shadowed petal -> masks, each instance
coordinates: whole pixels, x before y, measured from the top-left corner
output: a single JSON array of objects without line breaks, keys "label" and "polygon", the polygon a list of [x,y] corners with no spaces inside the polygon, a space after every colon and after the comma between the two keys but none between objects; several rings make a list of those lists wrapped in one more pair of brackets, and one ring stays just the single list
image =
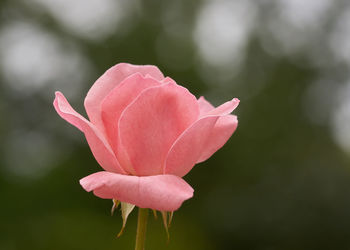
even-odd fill
[{"label": "shadowed petal", "polygon": [[184,180],[177,176],[171,175],[159,175],[139,177],[135,176],[123,175],[102,171],[90,175],[80,180],[80,183],[87,192],[93,191],[96,196],[107,199],[115,199],[135,205],[144,208],[149,208],[162,211],[173,211],[178,209],[184,201],[192,197],[193,195],[193,190]]},{"label": "shadowed petal", "polygon": [[75,126],[84,133],[91,150],[95,158],[102,168],[108,171],[119,173],[126,173],[120,166],[114,154],[106,140],[100,131],[96,127],[83,117],[79,114],[71,107],[66,99],[61,92],[56,92],[56,96],[54,102],[54,106],[58,114],[64,119],[68,122]]},{"label": "shadowed petal", "polygon": [[86,98],[84,103],[86,111],[91,122],[97,126],[101,131],[104,131],[103,124],[101,116],[101,104],[103,100],[109,93],[113,89],[126,78],[133,74],[140,72],[143,76],[149,75],[158,80],[162,80],[164,77],[160,70],[156,66],[146,65],[133,65],[125,63],[119,63],[108,70],[98,79],[96,81],[87,94]]}]

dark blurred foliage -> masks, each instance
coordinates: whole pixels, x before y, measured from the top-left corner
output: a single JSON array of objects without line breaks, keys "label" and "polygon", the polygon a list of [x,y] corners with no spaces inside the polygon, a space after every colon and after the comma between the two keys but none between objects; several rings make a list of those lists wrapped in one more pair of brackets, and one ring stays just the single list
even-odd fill
[{"label": "dark blurred foliage", "polygon": [[237,96],[242,102],[235,112],[239,119],[239,127],[228,143],[209,160],[196,166],[185,178],[196,189],[194,198],[184,203],[180,210],[175,213],[169,245],[160,219],[149,219],[146,249],[248,249],[266,250],[323,249],[350,249],[350,85],[349,81],[350,53],[350,4],[346,1],[319,0],[213,1],[170,1],[106,0],[100,1],[10,0],[0,2],[0,198],[0,250],[25,249],[133,249],[136,226],[136,213],[131,214],[124,234],[119,240],[115,237],[122,225],[119,215],[110,216],[111,201],[100,199],[84,191],[78,183],[79,179],[100,169],[80,132],[58,117],[52,106],[54,91],[61,90],[77,110],[84,114],[83,98],[92,84],[106,69],[119,62],[157,65],[166,75],[170,76],[197,96],[203,95],[216,105]]}]

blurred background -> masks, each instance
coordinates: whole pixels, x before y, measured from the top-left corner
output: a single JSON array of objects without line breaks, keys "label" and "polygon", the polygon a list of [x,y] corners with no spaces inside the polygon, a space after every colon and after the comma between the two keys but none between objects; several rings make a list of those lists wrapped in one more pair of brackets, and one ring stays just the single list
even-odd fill
[{"label": "blurred background", "polygon": [[35,249],[133,249],[136,226],[136,213],[131,214],[124,234],[119,240],[115,237],[121,227],[120,215],[110,216],[111,201],[99,199],[81,188],[77,180],[101,169],[93,158],[82,133],[61,119],[54,110],[52,104],[55,89],[62,91],[76,110],[85,115],[83,100],[89,88],[103,72],[116,63],[153,64],[197,96],[203,95],[216,106],[237,96],[242,102],[234,113],[239,117],[239,128],[226,145],[207,161],[196,166],[185,178],[195,189],[195,197],[184,203],[180,210],[175,213],[169,245],[160,219],[156,220],[150,217],[146,249],[241,250],[350,249],[350,2],[346,0],[261,0],[196,0],[159,1],[153,0],[1,0],[0,5],[0,244],[0,250]]}]

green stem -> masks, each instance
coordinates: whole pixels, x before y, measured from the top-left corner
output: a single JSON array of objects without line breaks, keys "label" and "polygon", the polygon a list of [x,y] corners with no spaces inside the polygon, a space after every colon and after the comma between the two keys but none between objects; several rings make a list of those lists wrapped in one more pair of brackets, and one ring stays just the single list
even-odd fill
[{"label": "green stem", "polygon": [[138,217],[138,223],[137,228],[136,239],[135,250],[144,250],[146,234],[147,223],[148,215],[148,209],[146,208],[139,208]]}]

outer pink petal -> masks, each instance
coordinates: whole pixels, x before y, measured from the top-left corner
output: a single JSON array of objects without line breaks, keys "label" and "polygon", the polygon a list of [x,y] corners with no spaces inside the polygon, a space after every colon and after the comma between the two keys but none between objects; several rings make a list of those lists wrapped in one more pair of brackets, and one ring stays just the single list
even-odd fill
[{"label": "outer pink petal", "polygon": [[211,116],[209,117],[202,118],[196,122],[183,133],[173,145],[169,152],[164,170],[164,174],[171,174],[179,176],[183,176],[187,174],[192,168],[195,164],[198,159],[201,155],[202,149],[208,138],[208,134],[210,134],[219,116]]},{"label": "outer pink petal", "polygon": [[109,93],[105,98],[102,103],[101,109],[102,111],[102,118],[106,130],[106,134],[109,142],[113,148],[114,152],[117,152],[116,148],[118,143],[118,125],[120,116],[122,112],[144,89],[160,85],[161,83],[153,78],[147,77],[143,77],[140,73],[136,73],[127,78],[111,91]]},{"label": "outer pink petal", "polygon": [[210,135],[202,150],[201,154],[202,155],[198,158],[197,163],[202,162],[208,159],[209,158],[226,143],[236,129],[238,124],[238,121],[236,116],[232,115],[227,115],[219,118],[210,134]]},{"label": "outer pink petal", "polygon": [[[184,132],[175,142],[171,148],[168,154],[164,171],[165,174],[172,174],[180,176],[186,175],[193,167],[197,163],[198,159],[202,156],[204,150],[209,152],[208,148],[212,149],[213,146],[209,145],[212,141],[210,141],[212,132],[213,131],[218,119],[226,116],[234,110],[237,106],[239,102],[238,99],[234,99],[231,101],[227,102],[216,108],[208,112],[207,115],[201,118],[197,121],[190,127],[184,131]],[[221,144],[221,140],[218,142]]]},{"label": "outer pink petal", "polygon": [[89,192],[93,190],[94,194],[100,198],[109,199],[115,199],[135,205],[144,208],[149,208],[161,211],[173,211],[178,209],[184,201],[192,197],[194,191],[184,180],[177,176],[171,175],[160,175],[139,177],[137,176],[123,175],[102,171],[90,175],[80,180],[80,183],[85,190]]},{"label": "outer pink petal", "polygon": [[239,99],[235,98],[230,101],[226,102],[223,104],[208,112],[206,115],[218,115],[222,116],[223,115],[227,115],[231,113],[239,104]]},{"label": "outer pink petal", "polygon": [[161,82],[163,84],[171,83],[176,84],[175,80],[173,80],[173,79],[169,77],[165,77]]},{"label": "outer pink petal", "polygon": [[107,171],[126,174],[125,172],[120,166],[114,154],[109,145],[100,131],[96,127],[83,117],[79,114],[71,107],[66,99],[61,92],[56,92],[56,97],[53,104],[56,110],[59,115],[68,122],[75,126],[79,129],[84,133],[91,150],[95,158],[100,165]]},{"label": "outer pink petal", "polygon": [[[198,118],[199,114],[199,109],[196,98],[186,89],[178,85],[172,83],[168,83],[160,86],[147,89],[142,92],[136,100],[127,107],[121,116],[119,124],[120,150],[124,149],[128,156],[128,160],[135,170],[135,175],[154,175],[163,173],[163,168],[167,154],[171,146],[178,136]],[[118,159],[121,159],[123,165],[126,157],[118,155]]]},{"label": "outer pink petal", "polygon": [[160,70],[156,66],[146,65],[133,65],[125,63],[121,63],[114,66],[108,70],[98,79],[90,89],[85,99],[84,105],[91,122],[96,125],[99,129],[103,131],[103,124],[101,116],[101,104],[103,100],[108,94],[114,88],[126,78],[131,75],[138,72],[145,76],[148,74],[149,75],[158,80],[162,80],[164,77]]},{"label": "outer pink petal", "polygon": [[198,99],[198,103],[200,108],[200,116],[202,116],[209,112],[210,111],[216,108],[210,103],[202,96]]}]

